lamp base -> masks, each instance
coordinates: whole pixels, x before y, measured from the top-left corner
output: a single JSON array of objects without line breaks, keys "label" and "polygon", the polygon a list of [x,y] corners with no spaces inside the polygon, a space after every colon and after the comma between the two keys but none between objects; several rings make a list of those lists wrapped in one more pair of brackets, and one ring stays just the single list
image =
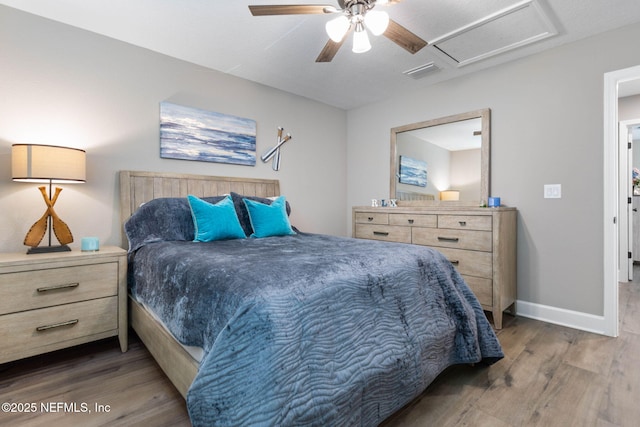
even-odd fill
[{"label": "lamp base", "polygon": [[27,254],[37,254],[41,253],[60,252],[71,251],[71,248],[67,245],[60,245],[58,246],[51,246],[31,247],[27,252]]}]

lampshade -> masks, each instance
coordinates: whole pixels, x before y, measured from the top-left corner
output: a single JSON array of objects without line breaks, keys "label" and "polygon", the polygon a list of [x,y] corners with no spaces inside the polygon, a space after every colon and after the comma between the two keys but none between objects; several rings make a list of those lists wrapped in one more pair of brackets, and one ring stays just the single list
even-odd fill
[{"label": "lampshade", "polygon": [[353,46],[352,51],[355,53],[363,53],[368,51],[372,48],[366,31],[362,23],[358,22],[356,26],[353,39]]},{"label": "lampshade", "polygon": [[459,200],[459,191],[457,190],[448,190],[440,192],[440,200],[445,201],[455,201]]},{"label": "lampshade", "polygon": [[368,11],[364,18],[365,26],[371,31],[373,35],[378,36],[384,33],[388,26],[389,22],[389,17],[387,13],[383,11]]},{"label": "lampshade", "polygon": [[337,43],[341,41],[349,29],[351,24],[349,20],[346,16],[342,15],[339,17],[329,21],[326,23],[325,28],[327,33],[332,40]]},{"label": "lampshade", "polygon": [[56,146],[24,144],[13,144],[12,149],[12,177],[13,181],[28,182],[80,183],[86,182],[86,154],[84,150],[72,148]]}]

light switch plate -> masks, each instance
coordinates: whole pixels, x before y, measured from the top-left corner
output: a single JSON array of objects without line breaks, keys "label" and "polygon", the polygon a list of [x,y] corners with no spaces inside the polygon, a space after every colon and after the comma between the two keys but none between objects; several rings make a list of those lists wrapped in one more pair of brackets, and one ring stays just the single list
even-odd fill
[{"label": "light switch plate", "polygon": [[544,186],[544,198],[561,198],[561,184],[547,184],[545,185]]}]

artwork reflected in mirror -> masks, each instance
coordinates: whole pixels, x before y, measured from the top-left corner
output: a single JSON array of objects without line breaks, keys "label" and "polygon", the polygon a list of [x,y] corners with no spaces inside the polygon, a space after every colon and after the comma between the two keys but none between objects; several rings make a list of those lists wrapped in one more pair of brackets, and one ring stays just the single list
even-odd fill
[{"label": "artwork reflected in mirror", "polygon": [[[400,204],[409,205],[428,205],[444,203],[453,203],[463,206],[479,206],[488,196],[490,111],[486,109],[399,127],[392,129],[391,171],[392,175],[390,196],[398,199]],[[419,174],[424,178],[418,181],[414,175]]]},{"label": "artwork reflected in mirror", "polygon": [[426,162],[406,156],[400,155],[399,181],[400,183],[414,186],[425,187],[427,186],[427,166]]}]

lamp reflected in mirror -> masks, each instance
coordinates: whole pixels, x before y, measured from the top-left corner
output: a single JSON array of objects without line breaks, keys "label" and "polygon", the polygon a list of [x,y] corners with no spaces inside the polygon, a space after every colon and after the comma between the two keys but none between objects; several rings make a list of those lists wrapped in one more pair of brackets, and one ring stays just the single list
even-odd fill
[{"label": "lamp reflected in mirror", "polygon": [[445,201],[458,201],[460,197],[460,192],[457,190],[447,190],[440,192],[440,200]]}]

